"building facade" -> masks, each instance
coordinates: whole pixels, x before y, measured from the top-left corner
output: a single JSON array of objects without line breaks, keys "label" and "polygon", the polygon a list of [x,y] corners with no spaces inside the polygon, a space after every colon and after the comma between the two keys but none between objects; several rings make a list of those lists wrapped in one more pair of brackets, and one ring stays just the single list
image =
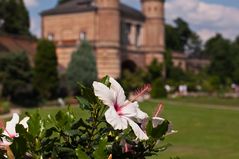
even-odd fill
[{"label": "building facade", "polygon": [[116,78],[120,76],[122,65],[128,61],[135,63],[138,67],[145,68],[155,57],[159,62],[163,62],[163,54],[165,46],[164,41],[164,0],[141,0],[141,11],[137,10],[122,3],[118,0],[71,0],[71,1],[58,5],[54,8],[41,13],[42,21],[42,37],[47,38],[56,42],[58,62],[62,69],[66,69],[73,53],[82,40],[88,40],[94,47],[99,79],[107,74]]}]

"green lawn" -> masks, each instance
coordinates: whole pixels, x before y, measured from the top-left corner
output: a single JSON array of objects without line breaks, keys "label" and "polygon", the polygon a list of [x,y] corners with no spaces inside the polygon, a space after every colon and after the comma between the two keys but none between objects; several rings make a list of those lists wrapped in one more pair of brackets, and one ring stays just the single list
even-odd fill
[{"label": "green lawn", "polygon": [[[170,159],[170,157],[174,157],[178,156],[181,159],[239,159],[239,141],[238,137],[239,133],[239,99],[235,100],[212,98],[203,98],[182,98],[170,100],[165,100],[161,101],[165,104],[165,108],[162,116],[172,121],[174,125],[175,130],[179,131],[177,134],[167,137],[164,143],[170,143],[174,146],[169,147],[169,149],[158,156],[150,158],[153,159]],[[152,114],[159,100],[151,100],[151,101],[142,103],[141,108],[148,113]],[[49,113],[55,113],[58,108],[49,108],[47,109],[41,109],[40,113],[46,116]],[[29,111],[35,111],[34,109]]]}]

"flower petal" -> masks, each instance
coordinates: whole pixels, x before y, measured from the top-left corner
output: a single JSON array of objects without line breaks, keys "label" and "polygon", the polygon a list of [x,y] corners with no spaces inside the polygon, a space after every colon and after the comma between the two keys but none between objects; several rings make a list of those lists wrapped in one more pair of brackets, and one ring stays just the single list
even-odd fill
[{"label": "flower petal", "polygon": [[167,130],[166,137],[167,135],[171,135],[177,133],[179,132],[177,130],[173,130],[173,126],[172,123],[169,123],[168,128],[168,132]]},{"label": "flower petal", "polygon": [[137,110],[136,118],[140,120],[144,120],[144,119],[148,118],[148,114],[142,111],[139,107],[139,105],[136,110]]},{"label": "flower petal", "polygon": [[121,107],[121,111],[120,112],[123,116],[131,118],[131,117],[135,117],[137,115],[137,111],[138,103],[136,102],[132,103],[130,103],[125,106]]},{"label": "flower petal", "polygon": [[116,101],[116,99],[114,99],[113,92],[111,91],[110,90],[108,87],[103,84],[99,82],[95,82],[93,83],[94,91],[95,95],[101,100],[102,100],[105,105],[110,106],[114,106],[114,101]]},{"label": "flower petal", "polygon": [[115,92],[116,100],[118,105],[121,106],[123,105],[126,99],[124,91],[120,84],[114,79],[113,79],[111,76],[109,80],[111,84],[110,89],[114,91]]},{"label": "flower petal", "polygon": [[6,127],[4,132],[2,133],[5,135],[11,137],[16,136],[16,132],[15,128],[19,121],[19,115],[16,113],[14,113],[12,118],[11,121],[6,122]]},{"label": "flower petal", "polygon": [[28,124],[27,123],[30,118],[29,117],[25,117],[25,118],[21,120],[19,124],[23,125],[23,126],[26,130],[28,128]]},{"label": "flower petal", "polygon": [[165,119],[158,117],[153,117],[152,120],[153,129],[154,128],[158,127],[157,126],[162,124],[163,123]]},{"label": "flower petal", "polygon": [[2,137],[0,142],[0,146],[9,146],[13,143],[11,142],[10,142],[4,137]]},{"label": "flower petal", "polygon": [[126,119],[119,116],[113,107],[110,107],[105,113],[105,117],[107,122],[116,130],[123,130],[127,128],[128,126],[127,121]]},{"label": "flower petal", "polygon": [[148,140],[149,138],[148,137],[139,126],[139,125],[132,120],[128,118],[127,119],[127,120],[129,124],[134,132],[138,139],[143,140]]}]

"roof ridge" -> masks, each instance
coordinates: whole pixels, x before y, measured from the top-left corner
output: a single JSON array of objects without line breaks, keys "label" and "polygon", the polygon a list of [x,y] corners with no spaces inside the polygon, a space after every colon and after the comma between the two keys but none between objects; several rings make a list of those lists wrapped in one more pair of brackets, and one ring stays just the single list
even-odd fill
[{"label": "roof ridge", "polygon": [[[64,4],[60,5],[48,10],[42,12],[41,14],[42,16],[62,14],[78,13],[82,12],[93,11],[97,10],[98,7],[94,5],[92,5],[92,3],[89,4],[91,5],[78,5],[77,6],[78,2],[93,2],[93,0],[72,0],[68,2],[67,2]],[[139,20],[141,21],[145,19],[145,17],[143,13],[139,10],[122,2],[120,2],[119,5],[119,9],[121,13],[122,16],[132,19]]]}]

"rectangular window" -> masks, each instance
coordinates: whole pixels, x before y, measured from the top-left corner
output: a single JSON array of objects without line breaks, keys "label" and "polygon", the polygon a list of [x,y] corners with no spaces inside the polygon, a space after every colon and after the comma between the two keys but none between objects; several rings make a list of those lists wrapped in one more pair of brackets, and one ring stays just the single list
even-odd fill
[{"label": "rectangular window", "polygon": [[47,38],[49,41],[53,41],[54,39],[54,34],[52,33],[48,33],[48,37]]},{"label": "rectangular window", "polygon": [[87,36],[86,32],[80,32],[80,40],[82,41],[83,40],[87,40]]},{"label": "rectangular window", "polygon": [[130,23],[126,23],[126,44],[129,45],[130,45],[130,38],[131,28],[131,24]]},{"label": "rectangular window", "polygon": [[136,29],[135,42],[136,47],[139,47],[140,45],[140,35],[141,29],[141,25],[136,25]]}]

